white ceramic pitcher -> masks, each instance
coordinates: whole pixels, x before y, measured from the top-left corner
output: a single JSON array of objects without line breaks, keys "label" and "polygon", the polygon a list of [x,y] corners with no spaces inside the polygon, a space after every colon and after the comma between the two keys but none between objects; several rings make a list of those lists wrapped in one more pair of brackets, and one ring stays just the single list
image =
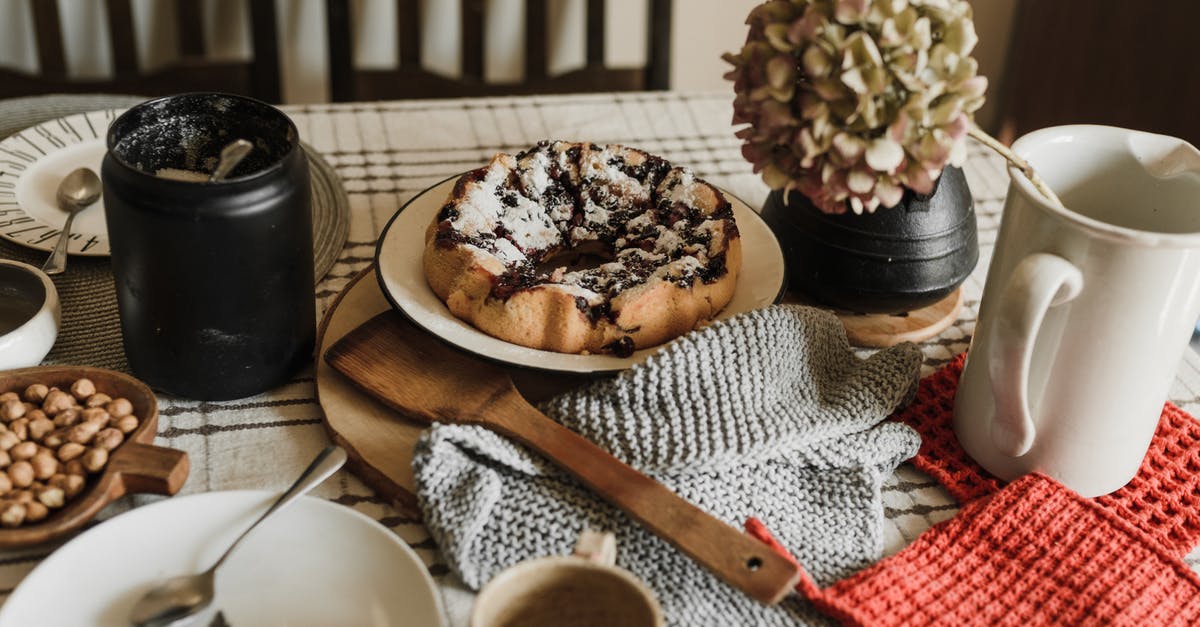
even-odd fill
[{"label": "white ceramic pitcher", "polygon": [[1200,151],[1184,141],[1166,136],[1102,126],[1078,125],[1041,129],[1019,139],[1012,146],[1060,196],[1066,209],[1053,207],[1024,176],[1014,169],[980,308],[979,318],[955,401],[954,429],[965,450],[987,470],[1006,481],[1036,470],[1048,474],[1087,498],[1119,490],[1135,475],[1148,448],[1171,383],[1200,312]]}]

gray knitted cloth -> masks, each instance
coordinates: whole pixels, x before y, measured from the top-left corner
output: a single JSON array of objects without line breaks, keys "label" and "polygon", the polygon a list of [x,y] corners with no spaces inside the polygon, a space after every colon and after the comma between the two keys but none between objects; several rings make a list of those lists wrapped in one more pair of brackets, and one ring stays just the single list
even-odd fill
[{"label": "gray knitted cloth", "polygon": [[[759,517],[796,556],[819,584],[826,585],[878,560],[883,549],[881,483],[899,463],[915,454],[921,439],[911,428],[883,419],[910,398],[918,379],[921,354],[914,345],[897,345],[862,361],[851,352],[839,321],[829,313],[801,306],[775,306],[719,322],[676,341],[638,367],[542,404],[542,411],[738,529],[749,516]],[[420,502],[428,528],[452,568],[470,588],[479,588],[504,568],[536,556],[569,553],[582,528],[614,531],[618,544],[618,563],[643,579],[656,591],[670,625],[787,625],[824,620],[794,595],[777,607],[764,607],[727,585],[538,456],[481,427],[435,425],[419,441],[414,461]]]}]

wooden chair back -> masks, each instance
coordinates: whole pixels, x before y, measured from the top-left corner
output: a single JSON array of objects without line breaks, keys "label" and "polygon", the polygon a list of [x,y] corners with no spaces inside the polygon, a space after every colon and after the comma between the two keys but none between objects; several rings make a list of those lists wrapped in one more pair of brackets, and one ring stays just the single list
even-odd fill
[{"label": "wooden chair back", "polygon": [[201,0],[177,0],[177,25],[180,59],[167,66],[147,72],[141,69],[138,60],[131,0],[108,0],[104,2],[112,49],[113,72],[110,78],[81,79],[68,76],[65,57],[61,18],[56,0],[30,0],[34,21],[34,31],[40,70],[35,75],[0,67],[0,98],[50,93],[126,93],[153,96],[192,91],[219,91],[250,96],[272,103],[281,102],[281,91],[274,0],[248,0],[251,33],[252,57],[250,61],[210,59],[205,56]]},{"label": "wooden chair back", "polygon": [[582,69],[551,76],[548,70],[547,0],[526,0],[524,80],[517,82],[491,83],[484,80],[484,0],[460,0],[461,77],[448,77],[424,69],[421,57],[422,38],[420,0],[397,0],[397,33],[399,41],[396,69],[357,69],[353,57],[352,21],[349,0],[327,0],[330,58],[330,91],[332,101],[469,97],[479,96],[611,91],[664,90],[669,88],[671,0],[648,0],[647,61],[644,67],[632,68],[605,67],[605,0],[588,0],[586,12],[586,64]]},{"label": "wooden chair back", "polygon": [[1005,78],[1000,90],[998,137],[1007,143],[1033,130],[1056,125],[1081,123],[1110,125],[1172,135],[1200,146],[1200,69],[1193,31],[1200,20],[1200,2],[1161,2],[1150,5],[1122,0],[1021,0],[1016,9]]}]

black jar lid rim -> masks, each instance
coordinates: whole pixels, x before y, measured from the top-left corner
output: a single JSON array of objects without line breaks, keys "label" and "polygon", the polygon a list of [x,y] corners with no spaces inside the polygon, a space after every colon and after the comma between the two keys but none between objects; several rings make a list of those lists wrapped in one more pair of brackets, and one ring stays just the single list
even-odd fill
[{"label": "black jar lid rim", "polygon": [[[193,188],[198,185],[205,186],[229,186],[251,182],[263,177],[269,176],[282,169],[289,156],[301,148],[298,130],[290,117],[273,105],[250,97],[220,92],[187,92],[150,99],[135,105],[116,118],[109,126],[106,136],[107,151],[114,161],[130,172],[169,186],[179,186],[183,188]],[[241,102],[266,112],[274,112],[285,125],[288,148],[275,159],[265,166],[239,176],[229,176],[219,181],[201,180],[187,180],[165,177],[146,170],[128,161],[113,147],[120,142],[116,140],[115,130],[125,118],[170,101],[189,99],[214,99],[223,98]]]}]

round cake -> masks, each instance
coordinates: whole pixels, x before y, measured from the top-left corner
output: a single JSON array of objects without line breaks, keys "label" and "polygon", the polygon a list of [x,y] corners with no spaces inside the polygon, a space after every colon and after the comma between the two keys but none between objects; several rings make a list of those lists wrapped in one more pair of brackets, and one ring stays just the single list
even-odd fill
[{"label": "round cake", "polygon": [[427,231],[423,261],[426,281],[453,314],[492,336],[524,346],[567,353],[611,353],[625,357],[637,349],[656,345],[686,333],[716,315],[731,300],[741,262],[740,240],[729,200],[690,171],[639,150],[617,145],[544,141],[518,155],[498,154],[486,166],[462,175]]}]

